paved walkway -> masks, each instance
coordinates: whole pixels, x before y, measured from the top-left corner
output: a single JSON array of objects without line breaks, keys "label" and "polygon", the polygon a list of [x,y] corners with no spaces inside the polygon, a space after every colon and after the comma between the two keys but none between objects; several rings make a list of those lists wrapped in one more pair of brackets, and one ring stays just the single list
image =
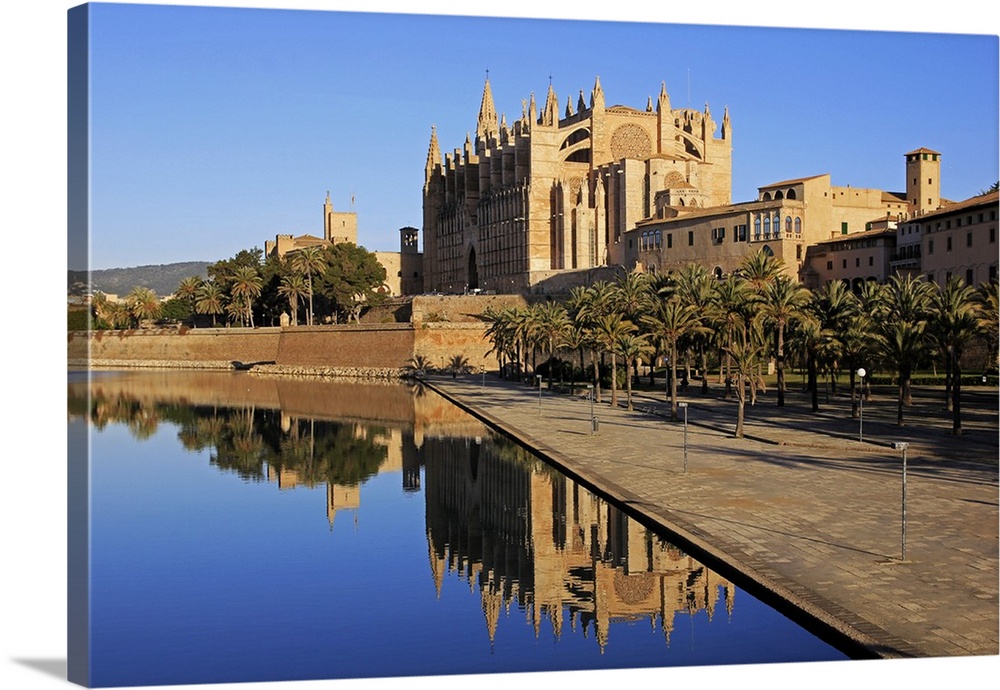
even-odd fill
[{"label": "paved walkway", "polygon": [[[820,395],[820,412],[815,415],[801,387],[791,383],[784,408],[777,408],[771,393],[746,408],[745,439],[734,438],[736,402],[718,398],[718,386],[704,396],[692,386],[680,399],[689,402],[686,465],[684,422],[670,422],[664,390],[635,393],[633,412],[610,407],[608,391],[594,408],[599,430],[592,434],[589,401],[581,395],[558,394],[531,388],[489,376],[428,376],[428,385],[538,451],[581,482],[614,498],[638,519],[667,528],[679,545],[746,590],[786,610],[791,603],[796,617],[834,636],[853,657],[996,655],[998,651],[998,417],[996,389],[970,389],[963,403],[963,436],[953,436],[940,389],[916,390],[903,427],[896,426],[896,404],[892,389],[881,390],[864,406],[863,441],[859,440],[859,421],[850,419],[849,399]],[[889,447],[893,441],[907,441],[904,560],[902,453]]]}]

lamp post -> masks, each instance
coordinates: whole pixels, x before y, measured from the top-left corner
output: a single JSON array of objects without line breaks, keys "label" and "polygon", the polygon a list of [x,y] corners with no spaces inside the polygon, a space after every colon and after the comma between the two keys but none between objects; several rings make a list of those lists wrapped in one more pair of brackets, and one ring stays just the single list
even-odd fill
[{"label": "lamp post", "polygon": [[542,389],[541,387],[542,377],[540,374],[536,374],[536,377],[538,389],[538,414],[541,415],[542,393],[541,394]]},{"label": "lamp post", "polygon": [[665,375],[665,401],[670,402],[669,391],[670,374],[669,369],[669,357],[665,355],[664,359]]},{"label": "lamp post", "polygon": [[859,395],[860,395],[859,402],[860,405],[859,410],[859,442],[863,442],[863,411],[864,389],[864,378],[868,372],[862,367],[857,370],[857,373],[861,381]]},{"label": "lamp post", "polygon": [[590,420],[591,436],[596,432],[596,419],[594,415],[594,388],[593,384],[587,384],[588,397],[590,401]]},{"label": "lamp post", "polygon": [[902,484],[901,517],[901,560],[906,561],[906,482],[907,460],[907,453],[908,443],[904,442],[893,442],[893,448],[902,452]]},{"label": "lamp post", "polygon": [[688,462],[688,445],[687,438],[688,422],[687,413],[688,402],[678,402],[678,407],[684,410],[683,444],[683,470],[686,474]]}]

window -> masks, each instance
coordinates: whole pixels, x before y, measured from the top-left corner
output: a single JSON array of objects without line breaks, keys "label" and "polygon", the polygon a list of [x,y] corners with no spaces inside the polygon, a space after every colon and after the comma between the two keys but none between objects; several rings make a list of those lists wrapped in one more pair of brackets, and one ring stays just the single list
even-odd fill
[{"label": "window", "polygon": [[845,270],[847,267],[847,259],[843,259],[842,264],[842,266]]},{"label": "window", "polygon": [[874,257],[870,256],[869,259],[868,264],[869,266],[873,266],[874,264]]},{"label": "window", "polygon": [[966,269],[966,284],[972,286],[974,279],[973,273],[974,273],[972,269]]},{"label": "window", "polygon": [[928,240],[928,249],[927,251],[928,255],[933,254],[934,250],[934,241],[935,240],[932,239]]},{"label": "window", "polygon": [[966,246],[968,247],[972,247],[973,245],[973,240],[972,233],[968,231],[966,238]]},{"label": "window", "polygon": [[759,216],[754,219],[754,239],[759,240],[761,236],[761,220]]},{"label": "window", "polygon": [[991,243],[995,243],[996,241],[996,232],[995,227],[991,227],[989,230],[989,242]]},{"label": "window", "polygon": [[667,247],[668,249],[672,248],[672,234],[668,232],[667,237]]},{"label": "window", "polygon": [[796,234],[800,234],[802,230],[801,225],[801,219],[800,217],[796,217],[794,223],[794,231]]},{"label": "window", "polygon": [[654,239],[655,247],[658,249],[662,247],[662,230],[656,230],[654,234]]},{"label": "window", "polygon": [[946,251],[949,252],[952,250],[952,239],[950,236],[946,238]]},{"label": "window", "polygon": [[765,239],[770,239],[770,225],[771,225],[769,216],[765,216],[764,221],[764,235]]},{"label": "window", "polygon": [[692,231],[688,231],[688,245],[693,247],[694,243],[694,232]]},{"label": "window", "polygon": [[846,222],[842,222],[841,225],[841,234],[845,234],[844,235],[848,234],[848,223]]},{"label": "window", "polygon": [[801,261],[802,257],[802,246],[803,245],[800,244],[796,245],[796,259]]},{"label": "window", "polygon": [[785,222],[785,232],[787,233],[791,233],[792,231],[792,220],[791,216],[787,216]]},{"label": "window", "polygon": [[856,267],[860,267],[860,257],[856,257],[855,261],[855,265]]},{"label": "window", "polygon": [[833,262],[831,261],[827,261],[827,270],[833,270]]}]

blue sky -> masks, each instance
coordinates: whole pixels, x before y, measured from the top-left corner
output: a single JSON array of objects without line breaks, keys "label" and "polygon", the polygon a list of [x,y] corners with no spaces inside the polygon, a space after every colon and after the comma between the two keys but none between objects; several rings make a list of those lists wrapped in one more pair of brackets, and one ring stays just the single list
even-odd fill
[{"label": "blue sky", "polygon": [[942,195],[954,199],[968,198],[997,180],[997,36],[665,24],[613,21],[409,15],[378,13],[95,4],[92,16],[92,206],[91,267],[102,268],[225,258],[283,233],[322,233],[321,207],[328,190],[335,208],[358,212],[359,243],[373,250],[398,250],[398,228],[421,225],[421,184],[432,124],[445,152],[461,146],[475,124],[487,69],[497,109],[514,121],[532,92],[541,103],[551,78],[562,108],[600,77],[608,102],[643,108],[664,81],[674,106],[710,107],[718,122],[727,106],[733,121],[733,200],[753,199],[760,184],[830,172],[834,184],[904,190],[903,153],[924,145],[943,153]]}]

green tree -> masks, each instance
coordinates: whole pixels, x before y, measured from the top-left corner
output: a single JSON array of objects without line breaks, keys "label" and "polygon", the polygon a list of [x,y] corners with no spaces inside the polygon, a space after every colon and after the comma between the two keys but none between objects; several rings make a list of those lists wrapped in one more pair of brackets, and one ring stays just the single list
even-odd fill
[{"label": "green tree", "polygon": [[307,325],[313,325],[314,319],[314,289],[313,280],[315,275],[321,275],[327,266],[327,258],[321,247],[307,247],[295,251],[289,254],[290,265],[295,270],[305,275],[306,281],[306,293],[308,300]]},{"label": "green tree", "polygon": [[[622,357],[626,372],[633,368],[635,363],[649,355],[653,350],[646,335],[632,332],[627,332],[619,335],[614,344],[614,351],[617,355]],[[633,411],[633,395],[632,376],[626,374],[626,391],[627,407],[628,411]]]},{"label": "green tree", "polygon": [[133,289],[126,298],[127,309],[132,318],[132,325],[136,326],[141,324],[144,321],[151,321],[159,318],[161,311],[161,304],[159,299],[151,289],[139,286]]},{"label": "green tree", "polygon": [[556,302],[545,302],[537,306],[536,315],[538,322],[537,327],[541,338],[545,343],[549,357],[548,376],[548,385],[551,390],[553,379],[553,371],[556,352],[565,334],[570,328],[570,321],[566,308]]},{"label": "green tree", "polygon": [[290,273],[281,278],[281,283],[277,292],[287,299],[291,315],[291,326],[298,326],[298,305],[299,299],[309,295],[309,291],[304,277],[299,273]]},{"label": "green tree", "polygon": [[787,328],[802,316],[803,310],[810,298],[810,292],[801,285],[783,274],[779,274],[764,285],[761,295],[760,314],[774,332],[774,353],[777,377],[777,406],[782,407],[785,402],[785,338]]},{"label": "green tree", "polygon": [[732,373],[737,401],[737,420],[734,434],[735,438],[744,438],[745,410],[748,386],[752,392],[763,385],[759,371],[761,359],[765,356],[767,349],[765,336],[758,323],[754,322],[746,329],[739,329],[725,347],[732,363]]},{"label": "green tree", "polygon": [[611,406],[616,408],[618,404],[617,387],[617,353],[616,344],[619,339],[625,335],[635,332],[637,328],[634,324],[624,319],[618,313],[610,313],[601,317],[597,322],[595,328],[595,337],[600,346],[611,355]]},{"label": "green tree", "polygon": [[253,301],[261,294],[262,280],[257,268],[250,266],[239,266],[235,270],[231,278],[230,292],[232,299],[231,303],[241,305],[238,313],[244,326],[248,324],[252,328],[254,327],[253,312]]},{"label": "green tree", "polygon": [[980,331],[975,297],[977,291],[959,278],[953,276],[942,289],[935,291],[929,326],[930,335],[946,359],[946,403],[953,416],[953,424],[952,431],[954,435],[961,435],[961,357],[968,344],[977,337]]},{"label": "green tree", "polygon": [[225,310],[226,301],[225,294],[221,287],[214,280],[203,282],[198,291],[195,306],[196,313],[211,315],[213,327],[217,325],[217,316],[223,314]]},{"label": "green tree", "polygon": [[878,351],[883,360],[897,372],[898,404],[897,424],[902,426],[904,422],[904,406],[910,404],[910,382],[913,369],[926,359],[929,347],[927,328],[933,293],[932,285],[918,278],[896,274],[886,285],[881,302],[876,313],[877,332],[874,336]]},{"label": "green tree", "polygon": [[325,248],[324,257],[326,266],[319,279],[319,290],[327,301],[333,314],[343,313],[347,320],[353,319],[358,320],[363,307],[377,304],[385,298],[378,290],[386,280],[385,269],[378,261],[375,255],[364,248],[351,243],[339,243]]},{"label": "green tree", "polygon": [[707,331],[695,306],[683,303],[679,295],[664,299],[657,300],[651,313],[644,316],[642,322],[652,337],[658,339],[662,344],[662,348],[668,355],[668,368],[666,373],[670,381],[671,420],[677,421],[677,378],[675,374],[678,357],[678,341],[687,336],[698,334]]}]

